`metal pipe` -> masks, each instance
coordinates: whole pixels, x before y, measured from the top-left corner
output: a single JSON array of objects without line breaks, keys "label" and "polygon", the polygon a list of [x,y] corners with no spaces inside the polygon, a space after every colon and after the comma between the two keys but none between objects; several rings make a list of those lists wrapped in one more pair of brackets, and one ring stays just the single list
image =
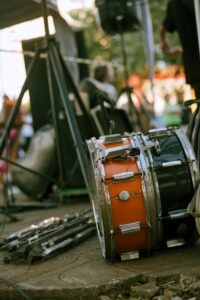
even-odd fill
[{"label": "metal pipe", "polygon": [[47,5],[47,1],[43,0],[42,3],[42,12],[44,24],[45,32],[46,52],[47,55],[46,64],[47,77],[49,92],[50,101],[52,112],[53,123],[55,131],[56,151],[57,155],[58,165],[59,174],[59,178],[61,182],[64,182],[64,168],[63,170],[64,163],[61,151],[61,142],[59,132],[59,122],[58,117],[54,92],[53,87],[52,73],[51,68],[50,61],[49,48],[50,50],[49,44],[51,43],[50,39],[48,21]]},{"label": "metal pipe", "polygon": [[52,66],[60,93],[61,99],[64,109],[68,122],[71,135],[74,143],[75,151],[76,151],[79,162],[84,180],[85,183],[88,191],[89,191],[89,188],[87,174],[87,165],[86,154],[84,150],[83,143],[80,134],[78,126],[73,109],[71,102],[69,98],[67,87],[61,62],[58,54],[57,49],[54,44],[50,43],[50,58]]}]

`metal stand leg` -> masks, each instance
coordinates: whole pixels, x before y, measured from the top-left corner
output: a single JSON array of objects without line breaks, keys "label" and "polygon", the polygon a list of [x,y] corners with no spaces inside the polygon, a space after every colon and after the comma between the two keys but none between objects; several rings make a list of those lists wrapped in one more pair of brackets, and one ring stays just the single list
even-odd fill
[{"label": "metal stand leg", "polygon": [[64,109],[69,125],[70,130],[74,144],[77,155],[80,165],[85,184],[88,190],[87,168],[86,158],[86,154],[84,149],[83,144],[78,127],[78,126],[73,109],[71,102],[69,98],[69,95],[61,62],[58,55],[57,48],[54,43],[50,41],[49,44],[49,52],[50,60],[52,67],[60,93],[61,99]]}]

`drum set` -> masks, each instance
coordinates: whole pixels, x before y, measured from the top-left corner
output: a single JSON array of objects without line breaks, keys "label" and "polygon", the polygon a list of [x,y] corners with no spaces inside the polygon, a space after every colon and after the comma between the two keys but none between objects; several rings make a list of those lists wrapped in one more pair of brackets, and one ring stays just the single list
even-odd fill
[{"label": "drum set", "polygon": [[98,139],[94,138],[87,140],[87,152],[88,156],[90,196],[103,257],[112,261],[118,257],[123,261],[138,258],[158,249],[175,247],[193,243],[197,240],[199,230],[194,217],[188,209],[197,189],[199,174],[197,161],[191,145],[187,137],[180,128],[173,127],[168,129],[164,128],[150,130],[146,133],[135,133],[115,134],[102,136]]}]

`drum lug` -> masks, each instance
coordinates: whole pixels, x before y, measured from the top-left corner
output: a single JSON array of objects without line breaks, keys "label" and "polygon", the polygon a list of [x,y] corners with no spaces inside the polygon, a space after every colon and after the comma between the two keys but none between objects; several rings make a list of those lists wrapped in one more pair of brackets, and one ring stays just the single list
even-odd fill
[{"label": "drum lug", "polygon": [[175,161],[166,162],[162,163],[162,167],[165,168],[175,166],[181,165],[183,163],[179,160]]},{"label": "drum lug", "polygon": [[119,227],[121,234],[126,234],[139,232],[141,229],[141,223],[139,222],[132,222],[134,223],[122,224],[124,225],[119,225]]},{"label": "drum lug", "polygon": [[140,258],[139,257],[139,251],[136,251],[132,252],[123,253],[119,256],[121,257],[121,261],[126,261],[136,259]]},{"label": "drum lug", "polygon": [[112,177],[114,183],[122,182],[127,181],[128,181],[134,178],[135,173],[133,172],[121,172],[123,173],[114,174]]},{"label": "drum lug", "polygon": [[170,219],[174,219],[185,218],[189,216],[189,212],[188,214],[187,209],[182,209],[184,210],[180,210],[172,211],[168,212],[169,216]]},{"label": "drum lug", "polygon": [[160,155],[161,154],[161,150],[159,141],[157,140],[153,140],[154,146],[154,150],[156,155]]},{"label": "drum lug", "polygon": [[113,134],[111,135],[101,136],[100,139],[103,140],[103,144],[106,145],[115,144],[119,144],[123,143],[121,134]]},{"label": "drum lug", "polygon": [[161,128],[157,129],[152,129],[148,131],[150,139],[151,138],[153,138],[162,136],[166,136],[168,132],[167,128]]},{"label": "drum lug", "polygon": [[167,240],[167,242],[166,243],[168,248],[171,248],[185,245],[185,240],[182,238],[177,239]]},{"label": "drum lug", "polygon": [[153,149],[156,155],[160,155],[161,154],[161,150],[159,141],[155,139],[153,140],[147,140],[145,143],[145,148],[148,149]]},{"label": "drum lug", "polygon": [[89,153],[90,153],[94,154],[95,152],[95,147],[94,140],[91,139],[91,141],[89,140],[85,142],[87,142],[88,150],[89,148]]}]

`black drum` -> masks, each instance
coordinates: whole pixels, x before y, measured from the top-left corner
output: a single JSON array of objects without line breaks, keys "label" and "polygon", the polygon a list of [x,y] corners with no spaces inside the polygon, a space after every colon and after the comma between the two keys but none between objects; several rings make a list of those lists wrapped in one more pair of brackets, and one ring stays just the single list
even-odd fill
[{"label": "black drum", "polygon": [[144,156],[142,166],[143,172],[146,168],[152,186],[149,193],[148,178],[145,182],[148,198],[152,193],[153,199],[148,200],[148,206],[150,210],[155,212],[151,217],[151,224],[154,224],[155,228],[152,228],[152,236],[153,248],[165,246],[172,247],[186,244],[191,242],[195,238],[196,232],[195,219],[188,213],[187,208],[193,196],[198,179],[198,171],[197,162],[191,146],[186,136],[181,129],[172,128],[167,130],[166,128],[157,130],[151,130],[146,134],[141,134],[137,135],[137,141],[140,146]]}]

